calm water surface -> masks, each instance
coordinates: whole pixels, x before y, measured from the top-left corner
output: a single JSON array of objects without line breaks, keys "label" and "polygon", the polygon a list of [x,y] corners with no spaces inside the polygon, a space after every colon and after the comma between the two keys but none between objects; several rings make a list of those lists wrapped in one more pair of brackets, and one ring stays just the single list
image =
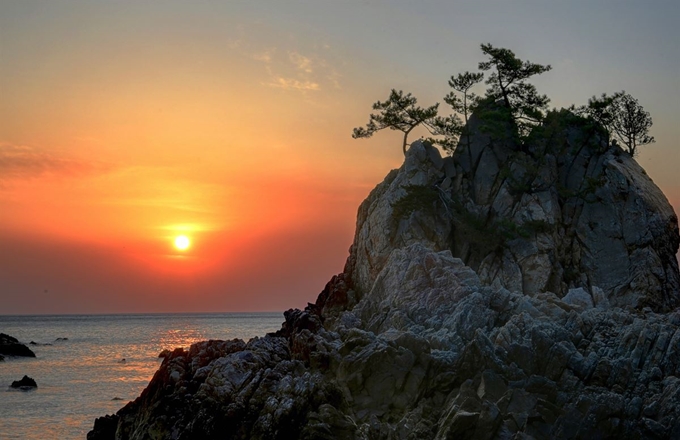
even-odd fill
[{"label": "calm water surface", "polygon": [[[140,394],[160,364],[159,351],[179,347],[187,347],[193,343],[208,339],[247,339],[280,329],[284,319],[282,313],[185,314],[34,316],[0,316],[0,331],[15,337],[25,344],[33,341],[43,345],[30,346],[38,358],[6,358],[6,362],[0,362],[0,439],[84,439],[91,428],[96,417],[113,413]],[[37,380],[38,388],[33,391],[15,391],[9,387],[12,381],[20,379],[25,374]]]}]

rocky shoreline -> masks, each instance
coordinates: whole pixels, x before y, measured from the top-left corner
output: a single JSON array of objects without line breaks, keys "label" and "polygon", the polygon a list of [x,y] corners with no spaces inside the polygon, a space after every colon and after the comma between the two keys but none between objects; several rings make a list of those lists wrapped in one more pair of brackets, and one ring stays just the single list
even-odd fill
[{"label": "rocky shoreline", "polygon": [[[281,331],[251,340],[206,341],[169,353],[144,392],[114,415],[98,418],[87,439],[444,439],[455,438],[500,439],[680,438],[680,276],[676,254],[680,240],[677,217],[661,192],[633,159],[596,138],[578,135],[578,127],[564,127],[560,148],[541,153],[541,161],[528,163],[532,155],[485,139],[472,122],[474,141],[458,148],[452,158],[442,158],[437,150],[424,142],[413,143],[401,168],[390,172],[359,207],[355,238],[345,267],[304,310],[288,309]],[[395,212],[412,188],[422,191],[417,209]]]}]

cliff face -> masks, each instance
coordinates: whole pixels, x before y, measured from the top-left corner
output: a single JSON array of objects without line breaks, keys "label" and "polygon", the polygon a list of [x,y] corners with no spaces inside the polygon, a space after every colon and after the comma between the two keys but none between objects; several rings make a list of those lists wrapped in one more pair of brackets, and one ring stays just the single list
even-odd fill
[{"label": "cliff face", "polygon": [[[632,157],[615,147],[610,147],[592,131],[562,122],[558,128],[525,151],[509,142],[495,143],[479,130],[480,122],[474,115],[470,122],[471,142],[462,141],[452,158],[441,159],[435,149],[418,142],[400,171],[389,174],[360,207],[355,238],[346,273],[350,274],[358,291],[369,291],[390,252],[411,243],[420,242],[434,250],[449,250],[477,272],[484,283],[532,295],[548,290],[563,298],[571,289],[584,288],[596,304],[638,308],[649,307],[658,312],[674,310],[680,303],[680,279],[676,254],[680,243],[677,217],[664,195]],[[433,187],[441,199],[435,206],[436,212],[415,211],[410,215],[396,219],[391,205],[401,198],[409,185]]]},{"label": "cliff face", "polygon": [[401,168],[390,173],[359,207],[356,234],[344,272],[330,280],[315,302],[303,310],[288,310],[281,331],[249,341],[206,341],[168,356],[142,395],[115,414],[98,419],[88,439],[206,438],[235,439],[373,439],[520,438],[680,438],[680,329],[677,219],[665,198],[633,160],[593,138],[585,138],[580,127],[560,126],[550,143],[537,143],[523,152],[509,144],[493,145],[485,135],[473,130],[472,143],[461,145],[453,158],[442,159],[436,149],[419,142],[413,143]]},{"label": "cliff face", "polygon": [[616,306],[650,307],[657,311],[669,311],[678,306],[680,283],[676,255],[679,243],[677,217],[663,194],[634,159],[616,147],[609,147],[592,127],[584,127],[584,121],[558,113],[549,116],[542,133],[529,141],[524,152],[511,143],[496,143],[479,131],[480,121],[475,118],[471,120],[472,142],[461,144],[454,155],[455,169],[453,196],[458,199],[464,210],[481,218],[486,225],[511,225],[517,228],[502,248],[489,249],[465,234],[468,228],[458,228],[453,241],[453,252],[476,270],[485,282],[530,294],[551,290],[562,298],[571,289],[580,287]]}]

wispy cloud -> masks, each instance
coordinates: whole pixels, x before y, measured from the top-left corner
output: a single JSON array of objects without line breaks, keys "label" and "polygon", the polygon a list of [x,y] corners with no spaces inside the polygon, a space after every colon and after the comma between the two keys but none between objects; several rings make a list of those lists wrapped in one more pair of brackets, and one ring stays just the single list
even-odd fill
[{"label": "wispy cloud", "polygon": [[269,79],[261,84],[271,87],[304,92],[316,92],[328,88],[340,89],[339,75],[329,62],[317,54],[304,54],[299,51],[282,51],[275,48],[269,48],[265,50],[255,51],[248,54],[250,58],[264,64]]},{"label": "wispy cloud", "polygon": [[[260,80],[260,84],[269,87],[298,92],[305,94],[309,97],[316,92],[341,89],[341,76],[337,67],[343,65],[342,59],[335,49],[323,41],[301,41],[289,34],[272,35],[272,30],[259,21],[253,21],[233,27],[231,31],[233,35],[228,44],[229,49],[244,57],[261,64],[265,78]],[[261,36],[269,35],[266,41]],[[276,41],[276,45],[272,45],[271,41]]]},{"label": "wispy cloud", "polygon": [[251,58],[257,61],[263,62],[265,63],[269,63],[271,62],[273,58],[273,53],[276,51],[273,49],[271,50],[267,50],[260,52],[258,52],[251,54]]},{"label": "wispy cloud", "polygon": [[311,59],[303,55],[296,52],[289,52],[289,59],[292,64],[300,71],[304,73],[311,74],[313,71],[312,67],[312,63],[313,63]]},{"label": "wispy cloud", "polygon": [[320,90],[320,85],[317,83],[309,81],[302,81],[292,78],[276,77],[270,82],[266,83],[266,85],[273,87],[285,89],[290,89],[304,91],[316,91]]},{"label": "wispy cloud", "polygon": [[48,175],[61,176],[78,176],[112,169],[110,165],[95,161],[86,161],[59,155],[36,148],[28,146],[0,143],[0,181],[37,178]]}]

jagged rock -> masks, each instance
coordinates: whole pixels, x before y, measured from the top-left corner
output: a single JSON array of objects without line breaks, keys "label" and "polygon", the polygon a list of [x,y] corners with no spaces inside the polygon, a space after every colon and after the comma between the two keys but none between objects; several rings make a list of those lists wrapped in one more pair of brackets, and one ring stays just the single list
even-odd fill
[{"label": "jagged rock", "polygon": [[4,333],[0,333],[0,355],[12,356],[29,357],[36,357],[35,353],[31,350],[26,345],[22,344],[15,338]]},{"label": "jagged rock", "polygon": [[115,415],[105,415],[107,416],[100,417],[95,420],[93,430],[87,433],[87,440],[115,440],[119,417]]},{"label": "jagged rock", "polygon": [[451,224],[443,211],[440,215],[431,216],[415,211],[407,218],[395,218],[392,205],[407,193],[404,188],[410,185],[430,186],[441,181],[446,174],[437,166],[442,160],[438,150],[425,142],[417,141],[411,145],[401,170],[390,172],[382,183],[377,186],[359,208],[356,231],[350,257],[344,272],[351,280],[356,291],[360,293],[369,291],[392,250],[417,242],[425,242],[435,250],[444,250],[450,247]]},{"label": "jagged rock", "polygon": [[481,120],[473,114],[469,127],[473,133],[471,145],[462,142],[453,155],[460,183],[452,188],[452,196],[460,204],[458,223],[453,235],[453,253],[478,272],[485,283],[523,292],[530,295],[549,290],[563,297],[572,288],[599,289],[608,301],[598,301],[599,306],[613,305],[641,308],[648,306],[657,311],[670,311],[679,305],[680,278],[676,256],[679,242],[677,217],[663,194],[632,157],[615,146],[609,146],[593,127],[584,127],[582,121],[569,116],[568,111],[549,115],[546,125],[559,124],[561,128],[552,137],[552,144],[541,140],[529,141],[529,152],[510,141],[495,141],[483,132]]},{"label": "jagged rock", "polygon": [[[403,167],[388,174],[359,208],[355,238],[343,273],[332,278],[312,305],[286,311],[280,331],[248,341],[207,341],[168,354],[146,390],[115,415],[97,419],[88,439],[204,438],[243,439],[442,439],[451,438],[504,439],[675,438],[680,436],[680,310],[668,311],[678,305],[677,222],[664,197],[632,160],[599,143],[596,136],[584,144],[576,127],[566,124],[558,149],[538,144],[519,152],[511,143],[497,144],[476,131],[471,146],[461,146],[453,158],[443,158],[427,143],[417,142],[410,147]],[[393,207],[406,193],[409,184],[431,189],[442,196],[425,209],[398,215]],[[543,147],[545,161],[537,164],[533,155]],[[527,176],[531,178],[529,190],[517,191]]]},{"label": "jagged rock", "polygon": [[[287,312],[284,332],[247,343],[210,341],[193,346],[188,353],[179,349],[166,359],[145,392],[118,413],[118,438],[141,438],[152,433],[159,438],[210,438],[220,431],[225,438],[285,438],[283,432],[291,438],[437,438],[503,438],[515,435],[536,438],[582,438],[603,437],[640,438],[634,433],[680,432],[680,392],[678,344],[680,329],[664,314],[646,316],[616,308],[603,309],[572,306],[553,295],[537,298],[481,285],[475,274],[447,251],[435,252],[417,243],[393,252],[370,293],[351,311],[346,310],[330,329],[318,325],[317,305]],[[400,282],[385,284],[394,274],[401,274]],[[326,363],[312,361],[315,355],[325,354]],[[659,402],[654,410],[642,411],[652,402]]]},{"label": "jagged rock", "polygon": [[19,389],[25,390],[37,388],[37,384],[35,380],[31,378],[26,375],[24,375],[22,379],[18,381],[13,381],[11,385],[10,384],[11,388],[21,388]]},{"label": "jagged rock", "polygon": [[564,302],[571,305],[580,307],[584,309],[592,308],[594,305],[593,300],[588,292],[583,288],[577,288],[575,289],[570,289],[567,293],[563,298]]},{"label": "jagged rock", "polygon": [[172,354],[172,351],[168,349],[164,349],[158,354],[158,358],[165,358]]}]

